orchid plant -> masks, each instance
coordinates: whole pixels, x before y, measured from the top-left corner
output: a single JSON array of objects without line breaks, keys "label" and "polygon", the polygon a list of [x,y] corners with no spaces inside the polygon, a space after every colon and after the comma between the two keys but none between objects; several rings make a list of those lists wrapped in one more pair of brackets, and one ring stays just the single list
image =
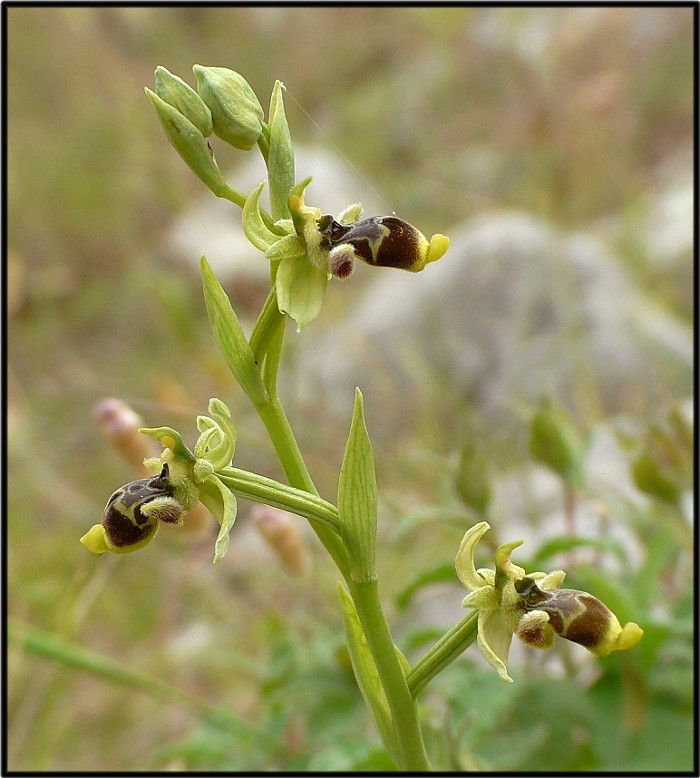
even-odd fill
[{"label": "orchid plant", "polygon": [[[275,83],[267,118],[253,90],[241,75],[226,68],[195,66],[196,90],[161,66],[155,71],[155,91],[145,89],[167,136],[184,161],[214,194],[241,207],[243,228],[250,243],[265,254],[270,266],[270,292],[250,335],[246,336],[229,300],[204,257],[201,261],[204,296],[212,332],[230,369],[263,422],[287,478],[287,484],[233,466],[237,432],[228,407],[219,398],[209,401],[208,415],[197,417],[198,439],[191,451],[176,430],[166,426],[141,431],[159,441],[163,453],[144,462],[153,475],[121,487],[110,497],[101,519],[80,540],[91,552],[123,554],[141,549],[153,540],[162,522],[180,524],[200,501],[221,524],[214,548],[214,563],[224,558],[240,498],[278,507],[307,519],[344,580],[337,586],[349,652],[358,685],[385,748],[400,771],[430,770],[415,697],[436,675],[473,643],[504,681],[508,681],[508,651],[513,634],[537,649],[551,647],[555,633],[599,655],[633,647],[643,632],[634,622],[622,627],[612,612],[591,594],[560,588],[565,572],[529,573],[509,560],[519,542],[506,543],[497,549],[494,569],[475,569],[475,547],[490,525],[483,521],[467,530],[456,557],[456,576],[470,591],[463,604],[473,612],[445,634],[413,667],[396,646],[382,608],[376,569],[377,491],[373,455],[364,417],[362,394],[358,388],[334,505],[320,496],[305,462],[277,391],[287,318],[301,330],[320,315],[328,282],[348,277],[359,259],[372,266],[419,272],[446,253],[450,240],[440,233],[428,239],[416,228],[395,216],[362,218],[362,205],[352,203],[336,218],[305,202],[310,177],[296,183],[293,149],[283,103],[283,84]],[[258,148],[267,166],[270,212],[260,204],[264,181],[246,195],[227,184],[207,140],[213,135],[242,151]]]}]

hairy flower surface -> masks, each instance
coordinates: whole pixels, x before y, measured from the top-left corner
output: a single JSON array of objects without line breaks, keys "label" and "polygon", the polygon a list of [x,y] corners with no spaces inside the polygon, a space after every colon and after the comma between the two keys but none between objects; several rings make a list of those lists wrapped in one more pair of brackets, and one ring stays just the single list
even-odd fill
[{"label": "hairy flower surface", "polygon": [[631,648],[641,639],[643,632],[635,622],[629,622],[622,628],[617,618],[601,601],[586,592],[559,588],[566,574],[562,571],[528,573],[510,560],[511,552],[524,541],[516,541],[500,545],[495,553],[495,569],[475,568],[474,557],[477,544],[491,526],[486,522],[481,522],[468,529],[462,541],[454,564],[458,577],[470,593],[463,601],[463,606],[478,609],[477,644],[486,661],[495,668],[504,681],[512,682],[507,670],[508,656],[513,633],[533,648],[548,648],[552,646],[555,634],[582,645],[594,654],[605,656],[614,651]]}]

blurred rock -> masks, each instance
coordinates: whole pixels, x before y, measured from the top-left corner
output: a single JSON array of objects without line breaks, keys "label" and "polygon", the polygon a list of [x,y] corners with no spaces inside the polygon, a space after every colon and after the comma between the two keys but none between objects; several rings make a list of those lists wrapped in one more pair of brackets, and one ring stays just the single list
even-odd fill
[{"label": "blurred rock", "polygon": [[691,328],[657,308],[656,304],[638,290],[605,244],[591,235],[566,234],[525,213],[504,213],[484,216],[449,230],[453,246],[444,258],[418,275],[363,267],[363,272],[377,277],[331,329],[310,328],[301,341],[298,391],[309,401],[325,397],[330,408],[347,409],[355,384],[363,388],[370,414],[379,412],[385,425],[390,418],[400,426],[412,409],[428,403],[470,402],[491,418],[511,417],[546,393],[601,403],[605,412],[641,410],[660,398],[686,396],[691,389],[693,349]]}]

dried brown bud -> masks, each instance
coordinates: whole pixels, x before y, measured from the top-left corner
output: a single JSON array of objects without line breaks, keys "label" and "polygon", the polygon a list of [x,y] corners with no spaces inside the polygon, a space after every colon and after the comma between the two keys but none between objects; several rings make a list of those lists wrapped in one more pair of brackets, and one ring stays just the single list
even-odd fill
[{"label": "dried brown bud", "polygon": [[295,576],[300,576],[307,570],[308,560],[304,543],[298,524],[290,514],[276,508],[262,505],[258,505],[253,509],[252,516],[256,528],[269,544],[281,561],[288,572]]}]

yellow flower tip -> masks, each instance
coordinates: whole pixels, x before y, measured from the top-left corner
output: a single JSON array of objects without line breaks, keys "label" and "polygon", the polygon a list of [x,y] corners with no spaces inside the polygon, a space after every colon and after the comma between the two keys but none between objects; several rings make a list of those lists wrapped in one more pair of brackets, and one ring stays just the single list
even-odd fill
[{"label": "yellow flower tip", "polygon": [[172,437],[168,436],[164,436],[160,441],[164,448],[168,448],[169,449],[174,450],[176,446],[176,441]]},{"label": "yellow flower tip", "polygon": [[450,238],[442,234],[438,233],[431,237],[427,253],[426,264],[433,262],[441,258],[447,251],[450,245]]},{"label": "yellow flower tip", "polygon": [[643,629],[639,627],[639,625],[634,622],[628,622],[622,630],[612,650],[617,651],[630,649],[639,643],[644,633]]},{"label": "yellow flower tip", "polygon": [[85,535],[80,538],[80,542],[93,553],[100,554],[108,552],[109,550],[106,540],[104,527],[100,524],[94,524],[91,528]]}]

